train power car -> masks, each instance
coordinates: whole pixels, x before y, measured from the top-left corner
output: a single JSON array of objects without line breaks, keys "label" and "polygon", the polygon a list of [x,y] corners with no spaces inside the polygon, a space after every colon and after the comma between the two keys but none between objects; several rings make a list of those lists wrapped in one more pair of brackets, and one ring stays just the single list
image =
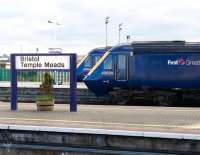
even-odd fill
[{"label": "train power car", "polygon": [[84,77],[88,72],[96,63],[101,57],[105,52],[105,51],[110,49],[110,47],[99,47],[101,48],[96,48],[91,51],[81,60],[77,66],[77,81],[80,82],[81,82]]},{"label": "train power car", "polygon": [[84,81],[90,90],[94,92],[97,96],[101,96],[110,94],[119,99],[130,100],[138,97],[142,97],[150,99],[159,105],[164,105],[166,106],[171,105],[175,102],[180,101],[189,97],[196,98],[200,98],[200,43],[196,43],[181,41],[151,41],[147,42],[135,42],[128,44],[119,45],[112,48],[102,56],[102,57],[90,71],[84,79]]}]

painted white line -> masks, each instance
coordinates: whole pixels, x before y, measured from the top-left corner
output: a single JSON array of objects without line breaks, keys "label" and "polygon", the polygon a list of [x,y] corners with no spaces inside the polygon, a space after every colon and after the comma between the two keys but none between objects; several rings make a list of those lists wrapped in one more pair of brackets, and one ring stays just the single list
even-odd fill
[{"label": "painted white line", "polygon": [[[78,108],[83,109],[90,109],[105,110],[105,109],[108,110],[108,109],[111,110],[119,110],[128,111],[126,110],[130,111],[132,108],[133,112],[134,112],[151,111],[155,113],[155,111],[170,112],[170,113],[181,112],[200,112],[200,109],[190,109],[192,108],[186,109],[164,109],[160,108],[162,109],[157,109],[157,107],[150,108],[139,106],[129,106],[131,107],[123,106],[105,106],[105,104],[102,108],[102,105],[79,105],[80,107]],[[24,107],[28,105],[31,106],[35,106],[35,103],[19,103],[20,108],[21,107]],[[0,108],[1,106],[4,107],[8,107],[8,108],[10,107],[10,103],[6,102],[1,102],[0,100]],[[58,107],[61,107],[59,104]],[[176,108],[175,106],[174,108]]]},{"label": "painted white line", "polygon": [[[151,111],[154,113],[157,111],[168,112],[173,113],[171,114],[178,112],[200,112],[200,109],[197,108],[193,109],[195,108],[181,109],[176,109],[176,107],[171,107],[169,110],[169,107],[154,107],[150,108],[141,106],[128,106],[130,107],[126,106],[108,105],[103,105],[103,108],[102,105],[79,105],[79,108],[82,109],[89,109],[106,110],[104,109],[109,110],[117,110],[128,111],[126,110],[130,111],[132,109],[133,112]],[[28,105],[29,104],[31,106],[35,106],[35,103],[19,103],[20,108],[21,107],[24,107]],[[10,105],[10,103],[6,102],[1,102],[0,100],[0,106],[5,107],[9,107]],[[58,107],[61,107],[59,104]],[[168,109],[165,109],[166,108]]]},{"label": "painted white line", "polygon": [[78,105],[83,109],[99,109],[106,110],[104,109],[121,110],[126,111],[126,110],[130,111],[132,108],[133,112],[151,111],[154,113],[156,112],[154,111],[159,111],[160,113],[160,111],[173,113],[176,112],[200,112],[200,109],[191,109],[193,108],[185,109],[175,109],[177,107],[171,107],[174,108],[174,109],[168,109],[168,106],[167,109],[156,107],[150,108],[139,106],[116,106],[118,105],[114,106],[105,106],[105,104],[103,108],[102,105],[97,105],[99,106],[93,105],[85,107],[87,106],[83,105],[85,106],[81,105]]},{"label": "painted white line", "polygon": [[116,130],[97,129],[91,128],[66,128],[56,127],[40,126],[36,126],[18,125],[12,125],[6,124],[8,125],[0,124],[0,129],[18,130],[29,131],[39,131],[54,132],[73,133],[93,134],[108,135],[126,136],[137,137],[142,137],[159,138],[178,139],[196,140],[200,140],[200,134],[190,134],[174,133],[150,132],[134,131]]},{"label": "painted white line", "polygon": [[4,124],[0,124],[0,129],[8,129],[9,128],[8,125]]}]

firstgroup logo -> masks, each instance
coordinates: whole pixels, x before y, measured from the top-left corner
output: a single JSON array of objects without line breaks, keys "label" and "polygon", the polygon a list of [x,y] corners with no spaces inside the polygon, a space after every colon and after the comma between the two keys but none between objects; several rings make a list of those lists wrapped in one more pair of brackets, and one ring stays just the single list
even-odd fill
[{"label": "firstgroup logo", "polygon": [[181,58],[174,60],[168,60],[167,63],[168,65],[179,66],[185,66],[183,65],[191,66],[195,66],[200,65],[200,60],[192,60]]},{"label": "firstgroup logo", "polygon": [[186,63],[186,61],[182,58],[181,57],[178,61],[178,64],[181,65],[185,65]]},{"label": "firstgroup logo", "polygon": [[168,65],[185,65],[186,64],[186,60],[183,58],[179,58],[181,59],[173,60],[168,60]]}]

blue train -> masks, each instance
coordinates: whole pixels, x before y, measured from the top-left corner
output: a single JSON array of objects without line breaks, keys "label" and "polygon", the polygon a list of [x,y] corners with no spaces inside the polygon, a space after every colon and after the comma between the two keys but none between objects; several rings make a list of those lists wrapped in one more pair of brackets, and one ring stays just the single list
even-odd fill
[{"label": "blue train", "polygon": [[77,81],[79,82],[83,81],[82,80],[89,71],[96,63],[101,57],[105,52],[106,51],[110,49],[112,47],[98,47],[100,48],[96,48],[89,52],[88,55],[87,55],[81,60],[77,66]]},{"label": "blue train", "polygon": [[159,105],[172,105],[174,102],[182,100],[188,97],[194,97],[195,94],[197,99],[200,95],[199,91],[200,89],[200,43],[194,43],[182,41],[151,41],[147,42],[134,42],[130,44],[124,44],[116,46],[107,51],[97,63],[89,72],[84,79],[84,81],[88,88],[98,96],[110,95],[114,97],[119,97],[127,102],[132,99],[139,97],[142,97],[150,99]]}]

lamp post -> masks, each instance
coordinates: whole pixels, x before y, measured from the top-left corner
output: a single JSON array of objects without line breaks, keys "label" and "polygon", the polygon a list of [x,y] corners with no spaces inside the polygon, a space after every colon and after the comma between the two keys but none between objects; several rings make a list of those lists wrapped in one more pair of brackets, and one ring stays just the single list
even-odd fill
[{"label": "lamp post", "polygon": [[121,35],[120,37],[121,33],[120,35],[121,32],[123,23],[120,23],[119,26],[119,42],[120,44],[120,39]]},{"label": "lamp post", "polygon": [[126,36],[127,42],[128,44],[130,40],[130,35],[128,35]]},{"label": "lamp post", "polygon": [[61,23],[50,21],[52,20],[48,20],[48,23],[53,24],[54,24],[54,40],[56,43],[57,37],[56,25],[57,26],[61,25],[59,24]]},{"label": "lamp post", "polygon": [[110,17],[107,16],[105,20],[106,29],[106,48],[108,43],[107,42],[108,42],[107,39],[107,26],[109,22]]},{"label": "lamp post", "polygon": [[[57,34],[56,27],[60,25],[60,23],[51,21],[52,20],[48,20],[48,23],[53,24],[54,24],[54,40],[56,45],[57,38]],[[55,83],[58,84],[59,80],[58,82],[59,78],[58,80],[58,74],[60,74],[56,71],[54,71],[55,75],[54,73],[55,77]],[[55,52],[53,51],[48,51],[51,52]],[[57,48],[53,48],[54,50]]]}]

